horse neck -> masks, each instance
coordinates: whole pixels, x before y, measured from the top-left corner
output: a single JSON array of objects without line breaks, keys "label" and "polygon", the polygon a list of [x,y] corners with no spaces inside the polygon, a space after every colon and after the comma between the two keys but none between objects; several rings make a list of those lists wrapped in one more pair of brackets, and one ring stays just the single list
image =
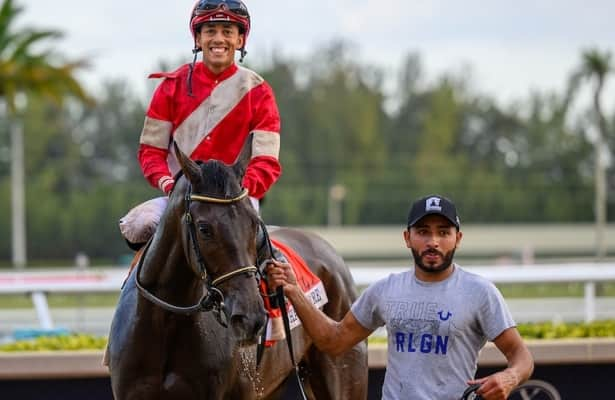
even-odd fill
[{"label": "horse neck", "polygon": [[169,300],[193,302],[200,296],[201,288],[201,282],[191,268],[185,254],[181,238],[181,229],[186,229],[179,219],[165,216],[156,232],[149,247],[144,255],[143,266],[139,277],[142,283],[149,288],[157,295]]}]

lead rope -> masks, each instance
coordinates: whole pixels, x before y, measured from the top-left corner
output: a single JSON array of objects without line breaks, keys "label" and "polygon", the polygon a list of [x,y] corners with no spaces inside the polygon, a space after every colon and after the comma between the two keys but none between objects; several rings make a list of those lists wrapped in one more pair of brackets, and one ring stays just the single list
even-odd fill
[{"label": "lead rope", "polygon": [[278,304],[280,308],[282,315],[284,328],[287,340],[288,347],[291,361],[294,368],[295,374],[296,379],[301,393],[301,397],[303,400],[307,400],[304,387],[303,382],[300,376],[299,369],[299,365],[295,361],[293,348],[291,334],[290,324],[284,298],[284,294],[283,287],[279,286],[277,289]]},{"label": "lead rope", "polygon": [[[307,400],[307,397],[305,393],[305,389],[299,371],[299,365],[295,362],[291,333],[290,323],[286,307],[284,291],[282,286],[279,286],[276,290],[276,296],[277,306],[280,308],[290,357],[294,370],[298,386],[303,400]],[[268,232],[263,221],[261,219],[260,223],[263,233],[265,242],[269,248],[271,259],[277,261],[274,253],[272,244],[270,240]]]}]

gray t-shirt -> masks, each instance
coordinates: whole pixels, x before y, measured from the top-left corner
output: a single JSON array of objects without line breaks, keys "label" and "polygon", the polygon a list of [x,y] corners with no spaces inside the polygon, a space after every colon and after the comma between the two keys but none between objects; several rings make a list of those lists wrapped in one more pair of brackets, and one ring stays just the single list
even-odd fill
[{"label": "gray t-shirt", "polygon": [[352,307],[351,311],[361,325],[372,330],[385,325],[388,333],[388,358],[382,397],[387,400],[458,400],[467,386],[466,381],[474,377],[477,367],[478,352],[488,340],[492,340],[515,324],[501,294],[493,284],[484,278],[466,271],[455,265],[453,273],[443,282],[425,282],[417,280],[413,270],[391,275],[373,284],[365,290]]}]

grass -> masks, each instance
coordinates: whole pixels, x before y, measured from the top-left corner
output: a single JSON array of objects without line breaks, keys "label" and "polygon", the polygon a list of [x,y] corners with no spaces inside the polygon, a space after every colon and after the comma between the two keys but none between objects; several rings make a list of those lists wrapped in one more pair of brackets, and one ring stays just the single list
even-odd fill
[{"label": "grass", "polygon": [[[556,284],[503,284],[498,287],[506,299],[519,298],[584,297],[584,285],[581,283],[558,283]],[[119,294],[113,293],[109,294],[75,294],[71,295],[53,294],[49,294],[47,298],[49,306],[53,308],[102,307],[115,307]],[[32,300],[29,295],[18,294],[20,295],[0,295],[0,309],[4,309],[33,308]],[[597,296],[615,297],[615,282],[597,284],[596,289]]]},{"label": "grass", "polygon": [[[524,339],[546,339],[579,338],[615,338],[615,320],[603,320],[589,323],[559,323],[555,324],[550,322],[538,323],[518,324],[518,330]],[[0,345],[0,352],[37,351],[64,350],[79,350],[94,349],[101,350],[105,348],[107,341],[107,337],[82,334],[73,334],[69,335],[45,336],[27,340],[20,340],[2,345]],[[368,339],[369,344],[388,344],[388,338],[384,336],[371,335]]]},{"label": "grass", "polygon": [[[505,298],[540,298],[563,297],[584,297],[584,283],[568,283],[540,284],[536,284],[501,284],[497,285]],[[615,297],[615,282],[596,284],[596,296]]]},{"label": "grass", "polygon": [[[86,307],[90,308],[103,307],[115,307],[119,293],[117,294],[80,294],[72,295],[50,294],[46,297],[50,308],[71,308]],[[33,304],[31,298],[27,295],[2,295],[0,298],[0,308],[9,309],[32,308]]]},{"label": "grass", "polygon": [[[519,332],[524,339],[550,339],[597,338],[615,338],[615,320],[600,320],[587,323],[582,322],[570,323],[554,323],[550,322],[532,323],[524,323],[517,326]],[[388,337],[380,335],[373,335],[369,337],[369,343],[376,344],[384,344],[388,343]]]},{"label": "grass", "polygon": [[[584,298],[584,283],[555,283],[551,284],[539,283],[534,284],[497,284],[498,288],[506,299],[521,298],[544,298],[571,297]],[[596,296],[609,297],[615,297],[615,282],[610,282],[606,283],[596,283]],[[359,291],[361,292],[366,288],[360,286]]]}]

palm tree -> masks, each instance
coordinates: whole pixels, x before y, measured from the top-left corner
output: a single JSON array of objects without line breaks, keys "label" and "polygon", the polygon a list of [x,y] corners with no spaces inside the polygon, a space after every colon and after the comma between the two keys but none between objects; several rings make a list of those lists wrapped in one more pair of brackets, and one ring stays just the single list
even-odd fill
[{"label": "palm tree", "polygon": [[19,100],[30,95],[41,96],[60,105],[66,97],[73,97],[82,101],[92,101],[74,75],[77,70],[86,67],[86,63],[80,60],[74,61],[65,61],[50,49],[38,50],[41,42],[58,39],[63,35],[57,30],[40,30],[29,28],[15,29],[14,24],[18,16],[23,12],[23,8],[15,5],[13,0],[4,0],[0,8],[0,97],[6,105],[6,117],[11,122],[12,156],[13,252],[13,263],[17,268],[25,266],[26,255],[24,194],[23,183],[23,136],[19,119]]},{"label": "palm tree", "polygon": [[590,49],[582,52],[582,62],[580,66],[571,76],[569,83],[568,91],[564,105],[564,109],[568,107],[578,91],[581,83],[588,80],[593,82],[593,115],[595,126],[594,132],[596,133],[595,146],[595,212],[596,234],[596,258],[600,261],[606,254],[605,230],[607,203],[607,186],[605,153],[609,128],[602,107],[601,98],[608,74],[614,71],[611,59],[611,53],[607,51],[603,52],[597,49]]},{"label": "palm tree", "polygon": [[604,155],[606,139],[608,135],[608,129],[606,120],[602,109],[601,100],[601,96],[603,92],[605,81],[608,74],[613,71],[611,63],[611,54],[608,52],[602,53],[598,50],[592,49],[583,53],[583,65],[587,75],[594,82],[593,97],[594,116],[596,120],[598,137],[596,141],[595,150],[595,206],[597,234],[597,238],[596,257],[601,260],[606,254],[605,231],[607,203],[607,184],[605,154]]},{"label": "palm tree", "polygon": [[20,93],[41,95],[60,105],[65,97],[72,96],[83,101],[90,101],[82,86],[73,75],[76,71],[87,66],[83,60],[64,62],[60,56],[47,49],[36,52],[34,48],[44,41],[62,38],[61,32],[54,30],[38,30],[30,28],[24,28],[18,31],[14,29],[15,20],[23,12],[23,8],[15,5],[13,0],[4,0],[0,10],[0,95],[6,103],[10,113],[15,114],[17,110],[15,101]]}]

